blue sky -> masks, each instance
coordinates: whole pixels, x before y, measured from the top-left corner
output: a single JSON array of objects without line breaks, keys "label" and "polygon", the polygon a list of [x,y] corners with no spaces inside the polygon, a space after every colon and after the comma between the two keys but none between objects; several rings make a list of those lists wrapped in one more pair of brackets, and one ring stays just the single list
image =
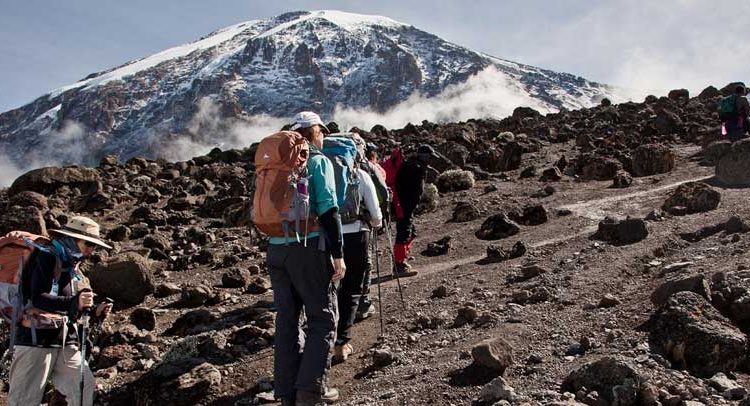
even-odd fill
[{"label": "blue sky", "polygon": [[710,84],[720,86],[732,80],[750,81],[750,47],[747,40],[750,14],[750,1],[730,0],[717,3],[700,0],[614,0],[602,1],[570,0],[546,1],[536,0],[456,1],[434,0],[329,1],[181,0],[64,0],[0,0],[0,112],[18,107],[55,88],[72,83],[92,73],[152,54],[169,47],[193,41],[214,30],[240,21],[268,17],[292,10],[333,9],[368,14],[380,14],[418,27],[456,43],[506,59],[580,75],[589,79],[637,89],[665,89],[682,86],[698,90]]}]

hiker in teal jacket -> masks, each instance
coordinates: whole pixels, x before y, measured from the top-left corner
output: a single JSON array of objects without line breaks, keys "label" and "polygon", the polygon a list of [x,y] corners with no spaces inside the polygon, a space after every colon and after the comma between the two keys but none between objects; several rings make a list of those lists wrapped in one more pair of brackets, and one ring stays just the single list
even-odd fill
[{"label": "hiker in teal jacket", "polygon": [[[343,278],[346,269],[343,259],[343,241],[337,203],[333,166],[320,152],[326,127],[315,113],[304,112],[295,116],[295,125],[292,129],[303,135],[310,142],[310,157],[307,164],[311,212],[317,214],[320,231],[311,232],[306,236],[273,238],[269,240],[267,259],[277,312],[276,323],[274,373],[275,396],[280,399],[283,405],[318,405],[338,400],[338,390],[327,386],[327,372],[334,343],[336,326],[338,319],[336,289],[333,283]],[[307,322],[306,335],[300,327],[300,318],[303,307]]]}]

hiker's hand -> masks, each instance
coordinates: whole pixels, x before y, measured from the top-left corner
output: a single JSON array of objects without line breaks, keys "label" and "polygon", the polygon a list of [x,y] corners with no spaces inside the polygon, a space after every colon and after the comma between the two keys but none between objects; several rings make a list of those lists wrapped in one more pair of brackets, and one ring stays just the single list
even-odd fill
[{"label": "hiker's hand", "polygon": [[78,306],[79,310],[89,309],[93,307],[94,303],[94,293],[91,291],[84,291],[79,294],[78,301]]},{"label": "hiker's hand", "polygon": [[97,307],[95,313],[96,317],[103,320],[104,319],[108,316],[112,309],[113,305],[114,304],[108,303],[100,303]]},{"label": "hiker's hand", "polygon": [[332,280],[335,282],[341,280],[344,276],[346,271],[346,267],[343,258],[339,258],[337,259],[333,259],[334,275],[333,273]]}]

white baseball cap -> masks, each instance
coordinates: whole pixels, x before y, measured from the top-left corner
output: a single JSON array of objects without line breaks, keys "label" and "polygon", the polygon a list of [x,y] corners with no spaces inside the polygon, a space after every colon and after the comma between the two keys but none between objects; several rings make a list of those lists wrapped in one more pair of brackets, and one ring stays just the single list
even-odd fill
[{"label": "white baseball cap", "polygon": [[294,125],[290,128],[293,130],[312,127],[313,125],[317,125],[321,126],[326,133],[330,133],[329,129],[325,125],[318,114],[310,111],[304,111],[295,115],[293,119]]}]

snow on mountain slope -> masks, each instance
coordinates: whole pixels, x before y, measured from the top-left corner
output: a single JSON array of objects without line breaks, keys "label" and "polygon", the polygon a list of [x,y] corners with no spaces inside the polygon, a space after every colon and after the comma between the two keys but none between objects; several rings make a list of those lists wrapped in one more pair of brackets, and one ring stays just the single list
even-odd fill
[{"label": "snow on mountain slope", "polygon": [[[107,153],[117,153],[124,159],[135,155],[180,157],[211,145],[236,146],[257,138],[280,123],[272,117],[288,117],[300,110],[316,110],[328,118],[337,111],[351,120],[368,112],[371,122],[384,112],[393,113],[392,125],[405,125],[395,119],[466,119],[466,114],[507,114],[518,103],[549,111],[587,107],[611,93],[610,88],[573,75],[546,70],[507,61],[462,47],[406,24],[388,18],[331,11],[292,12],[268,19],[249,21],[221,29],[193,43],[178,46],[104,72],[93,74],[74,84],[57,89],[20,108],[0,114],[0,153],[27,167],[51,162],[84,161],[91,164]],[[439,114],[414,107],[432,103]],[[497,105],[493,104],[495,91],[505,101]],[[484,97],[465,96],[462,92],[483,93]],[[475,105],[471,112],[460,105]]]}]

